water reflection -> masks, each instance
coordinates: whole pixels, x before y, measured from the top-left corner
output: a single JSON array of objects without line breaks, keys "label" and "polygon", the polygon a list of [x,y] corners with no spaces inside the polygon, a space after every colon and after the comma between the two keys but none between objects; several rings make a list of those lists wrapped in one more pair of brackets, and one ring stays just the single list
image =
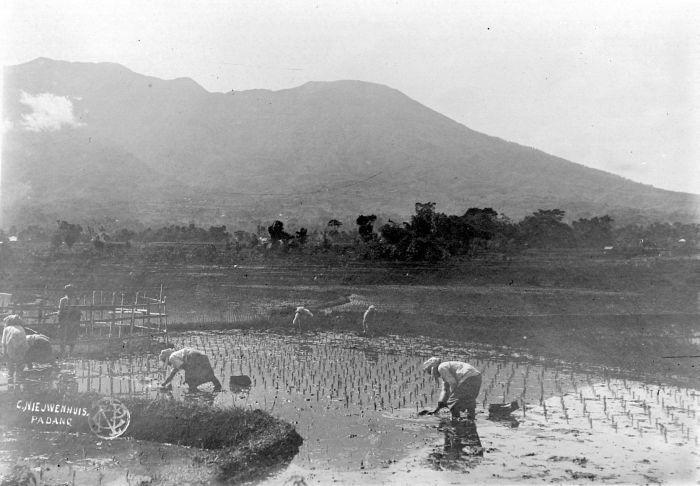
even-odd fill
[{"label": "water reflection", "polygon": [[478,465],[481,461],[484,451],[477,429],[476,421],[465,419],[446,419],[441,419],[438,429],[444,436],[444,442],[442,450],[435,450],[429,454],[428,461],[436,470],[461,470],[470,469]]},{"label": "water reflection", "polygon": [[50,366],[35,367],[25,371],[21,379],[18,383],[18,387],[25,392],[39,392],[48,390],[53,388],[58,390],[63,393],[76,393],[79,387],[79,385],[73,372],[59,369],[57,365]]},{"label": "water reflection", "polygon": [[213,406],[216,397],[219,392],[213,392],[196,389],[194,392],[188,392],[183,395],[185,401],[199,402],[199,403],[211,406]]},{"label": "water reflection", "polygon": [[29,384],[43,384],[57,378],[60,369],[56,366],[48,366],[38,367],[36,366],[31,369],[29,369],[24,372],[23,379],[24,383]]},{"label": "water reflection", "polygon": [[74,372],[62,372],[58,374],[56,382],[56,386],[58,391],[63,394],[70,395],[74,395],[78,393],[79,387],[78,381],[76,380]]}]

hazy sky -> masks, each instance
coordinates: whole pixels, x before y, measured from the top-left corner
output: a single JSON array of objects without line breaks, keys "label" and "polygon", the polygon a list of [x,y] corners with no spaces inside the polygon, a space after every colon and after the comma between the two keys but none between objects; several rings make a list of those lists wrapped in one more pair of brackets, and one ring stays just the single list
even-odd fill
[{"label": "hazy sky", "polygon": [[62,1],[3,0],[0,4],[2,65],[20,64],[41,56],[72,61],[116,61],[139,73],[165,78],[190,77],[212,92],[255,88],[284,89],[313,80],[359,79],[387,85],[473,129],[536,148],[564,158],[662,188],[700,193],[700,6],[700,2],[644,1],[434,1],[296,1],[292,0],[220,1]]}]

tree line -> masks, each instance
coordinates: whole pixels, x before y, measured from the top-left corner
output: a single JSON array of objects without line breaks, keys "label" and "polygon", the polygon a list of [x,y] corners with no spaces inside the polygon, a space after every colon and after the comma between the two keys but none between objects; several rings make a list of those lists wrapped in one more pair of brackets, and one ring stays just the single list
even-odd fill
[{"label": "tree line", "polygon": [[[224,225],[205,228],[194,225],[172,225],[138,231],[122,228],[109,232],[101,227],[95,228],[61,220],[51,232],[37,226],[29,226],[20,230],[14,227],[8,232],[0,230],[0,242],[7,241],[12,234],[19,241],[47,242],[55,250],[63,247],[72,248],[77,242],[88,243],[97,253],[128,247],[133,243],[165,245],[166,261],[174,261],[192,254],[205,261],[215,260],[223,253],[237,254],[246,249],[279,254],[297,251],[349,251],[363,258],[400,261],[438,261],[460,256],[468,256],[485,251],[508,251],[532,248],[606,248],[612,251],[640,251],[666,249],[694,251],[700,239],[700,224],[662,223],[616,227],[612,218],[607,215],[578,219],[569,224],[565,220],[565,211],[558,209],[540,209],[517,222],[490,208],[470,208],[463,214],[447,214],[437,211],[435,202],[417,202],[410,220],[399,223],[391,220],[379,225],[376,214],[358,215],[353,228],[346,228],[338,219],[332,219],[322,226],[312,230],[302,227],[292,231],[287,229],[283,221],[275,220],[269,226],[259,225],[256,232],[230,231]],[[204,246],[187,252],[173,247],[184,243]]]}]

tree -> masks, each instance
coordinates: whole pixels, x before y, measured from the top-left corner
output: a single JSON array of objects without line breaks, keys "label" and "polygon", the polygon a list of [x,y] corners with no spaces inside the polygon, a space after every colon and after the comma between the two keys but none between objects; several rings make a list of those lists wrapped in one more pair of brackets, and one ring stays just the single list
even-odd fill
[{"label": "tree", "polygon": [[411,236],[410,226],[406,223],[400,225],[390,220],[378,230],[383,241],[391,245],[398,245]]},{"label": "tree", "polygon": [[567,224],[562,221],[566,211],[557,209],[547,210],[540,209],[535,213],[523,219],[519,225],[519,234],[521,241],[535,247],[569,247],[574,245],[575,241],[572,229]]},{"label": "tree", "polygon": [[412,216],[410,223],[405,223],[401,226],[391,220],[380,228],[381,242],[384,246],[384,256],[392,259],[422,261],[436,261],[448,257],[451,252],[450,248],[455,247],[455,253],[460,244],[454,236],[461,220],[455,216],[448,216],[442,213],[435,213],[435,202],[422,203],[415,203],[415,210],[416,214]]},{"label": "tree", "polygon": [[364,242],[368,242],[374,239],[375,235],[373,231],[373,225],[377,218],[375,215],[361,215],[357,218],[356,222],[358,226],[358,232],[360,236]]},{"label": "tree", "polygon": [[412,240],[413,236],[410,226],[407,222],[400,225],[390,220],[389,222],[380,227],[379,231],[381,238],[381,243],[385,250],[383,256],[390,259],[403,261],[408,259],[407,254],[407,250]]},{"label": "tree", "polygon": [[300,245],[304,245],[307,241],[308,237],[308,233],[307,229],[302,227],[296,232],[295,237],[297,241],[298,241]]},{"label": "tree", "polygon": [[603,246],[612,244],[613,240],[612,227],[613,219],[607,215],[600,217],[596,217],[589,219],[582,218],[572,223],[573,233],[579,246]]},{"label": "tree", "polygon": [[342,226],[342,223],[336,219],[331,219],[327,224],[328,228],[330,228],[328,233],[332,236],[337,236],[339,231],[340,226]]},{"label": "tree", "polygon": [[57,247],[64,243],[70,248],[78,241],[82,232],[82,228],[79,224],[74,224],[61,220],[57,221],[58,228],[52,236],[51,242],[54,247]]},{"label": "tree", "polygon": [[476,236],[487,240],[492,238],[495,234],[499,226],[498,213],[491,208],[471,208],[463,215],[464,220],[473,228]]},{"label": "tree", "polygon": [[432,202],[424,203],[417,202],[415,205],[415,214],[411,219],[411,227],[413,232],[416,237],[426,237],[433,233],[435,228],[434,222],[435,216],[435,211],[434,211],[436,203]]},{"label": "tree", "polygon": [[268,232],[270,236],[272,242],[285,242],[292,238],[292,236],[284,231],[284,225],[282,221],[276,220],[272,225],[268,227]]}]

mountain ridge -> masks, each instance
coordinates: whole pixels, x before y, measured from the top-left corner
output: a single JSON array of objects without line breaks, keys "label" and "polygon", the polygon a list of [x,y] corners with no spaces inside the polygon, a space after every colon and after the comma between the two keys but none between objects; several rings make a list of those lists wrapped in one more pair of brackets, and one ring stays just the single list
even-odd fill
[{"label": "mountain ridge", "polygon": [[[51,183],[39,169],[50,154],[33,152],[21,141],[31,107],[21,99],[24,92],[36,102],[38,94],[48,93],[71,106],[77,123],[69,128],[75,137],[94,140],[110,151],[129,159],[130,177],[161,180],[145,195],[133,190],[128,197],[162,202],[165,207],[192,204],[193,198],[227,200],[238,213],[266,218],[281,214],[291,218],[350,216],[354,211],[369,211],[407,217],[416,201],[437,201],[440,211],[463,212],[469,207],[491,207],[516,219],[545,206],[563,208],[572,218],[610,213],[618,218],[697,221],[700,196],[656,188],[473,130],[423,105],[391,87],[357,80],[311,81],[289,89],[210,92],[189,78],[167,80],[141,75],[115,63],[77,63],[40,58],[31,62],[6,68],[3,101],[12,129],[7,130],[3,153],[11,180],[2,179],[3,188],[19,184],[35,190]],[[82,176],[82,184],[101,198],[120,201],[119,193],[89,174]],[[65,155],[74,154],[78,165],[81,149],[68,139],[60,139]],[[16,215],[27,199],[3,200],[4,210]],[[117,159],[97,151],[89,158],[99,165],[115,164]],[[213,206],[197,216],[221,223],[220,209]],[[353,185],[320,192],[313,189],[337,185],[339,181],[353,181]],[[258,201],[246,200],[253,194],[290,194],[284,197],[262,196]],[[38,173],[16,170],[21,164],[36,167]],[[38,132],[37,137],[49,138],[52,132]],[[379,174],[364,184],[360,182],[372,174]],[[51,193],[53,201],[61,194]]]}]

